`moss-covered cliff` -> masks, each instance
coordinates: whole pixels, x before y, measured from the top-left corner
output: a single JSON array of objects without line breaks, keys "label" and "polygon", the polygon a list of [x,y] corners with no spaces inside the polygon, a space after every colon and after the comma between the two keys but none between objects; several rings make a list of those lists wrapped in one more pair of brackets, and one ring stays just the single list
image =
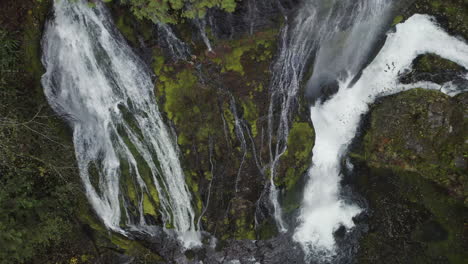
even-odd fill
[{"label": "moss-covered cliff", "polygon": [[95,216],[85,196],[75,161],[71,132],[61,117],[56,115],[49,106],[39,80],[44,72],[41,61],[41,38],[46,19],[51,10],[52,1],[1,1],[0,6],[0,80],[0,249],[0,263],[110,263],[121,262],[122,253],[148,259],[159,259],[157,255],[144,248],[138,243],[108,232]]},{"label": "moss-covered cliff", "polygon": [[359,263],[464,263],[467,257],[465,248],[467,240],[465,225],[467,215],[466,198],[467,170],[466,161],[467,93],[451,98],[437,91],[417,89],[382,99],[373,107],[368,119],[368,127],[364,133],[361,148],[352,155],[360,165],[356,186],[368,201],[371,214],[369,221],[369,231],[362,240]]},{"label": "moss-covered cliff", "polygon": [[[467,93],[462,93],[454,97],[450,97],[438,91],[417,89],[380,99],[372,108],[366,120],[361,137],[356,141],[354,150],[351,155],[358,165],[356,184],[358,192],[364,195],[369,203],[369,232],[362,238],[357,263],[465,263],[468,258],[466,247],[468,240],[466,229],[466,221],[468,216],[467,197],[467,149],[466,142],[467,120]],[[437,20],[449,33],[467,39],[468,21],[466,17],[468,5],[466,1],[422,1],[415,1],[402,11],[402,15],[396,17],[394,23],[399,23],[415,13],[423,13],[435,16]],[[419,81],[428,81],[441,84],[452,81],[465,88],[466,84],[462,77],[466,75],[467,69],[432,54],[424,54],[413,60],[413,71],[401,74],[400,82],[411,83]]]},{"label": "moss-covered cliff", "polygon": [[[244,29],[233,33],[230,38],[216,37],[208,26],[206,31],[213,47],[213,51],[207,51],[197,29],[185,19],[173,28],[177,34],[190,47],[193,55],[185,60],[174,61],[161,43],[154,22],[137,18],[124,6],[115,3],[109,4],[117,27],[136,51],[142,56],[154,72],[155,92],[166,121],[174,130],[181,153],[180,157],[201,229],[220,239],[216,250],[230,252],[250,252],[274,263],[282,256],[264,257],[271,252],[290,241],[268,240],[278,234],[270,213],[263,204],[270,179],[270,152],[268,144],[268,120],[270,67],[278,49],[277,45],[282,19],[279,12],[267,14],[269,23],[249,34]],[[40,85],[40,77],[43,71],[40,61],[40,37],[52,1],[19,1],[7,0],[0,3],[0,32],[8,32],[3,37],[18,42],[14,47],[14,62],[1,86],[0,109],[0,183],[0,260],[4,263],[26,262],[51,263],[114,263],[132,260],[136,263],[170,262],[171,251],[162,259],[156,241],[142,237],[131,239],[107,231],[95,216],[84,195],[76,168],[70,132],[62,121],[48,106]],[[369,231],[362,240],[357,263],[462,263],[466,260],[467,178],[466,118],[468,98],[466,93],[452,98],[435,91],[417,89],[380,100],[370,111],[362,137],[356,143],[351,155],[357,165],[355,188],[369,203]],[[299,97],[300,105],[295,111],[288,140],[288,149],[280,159],[275,184],[280,190],[280,201],[285,215],[292,215],[299,207],[302,196],[303,176],[310,163],[314,141],[314,132],[308,117],[307,105]],[[395,24],[403,21],[415,12],[431,13],[453,34],[468,38],[467,2],[462,0],[433,1],[417,0],[395,17]],[[466,69],[430,54],[418,57],[414,63],[415,71],[402,75],[402,83],[424,80],[442,83],[466,73]],[[150,189],[143,206],[146,216],[160,223],[157,192]],[[208,255],[204,250],[186,252],[187,259]],[[123,176],[131,200],[133,189]],[[242,12],[244,5],[240,3],[236,12]]]}]

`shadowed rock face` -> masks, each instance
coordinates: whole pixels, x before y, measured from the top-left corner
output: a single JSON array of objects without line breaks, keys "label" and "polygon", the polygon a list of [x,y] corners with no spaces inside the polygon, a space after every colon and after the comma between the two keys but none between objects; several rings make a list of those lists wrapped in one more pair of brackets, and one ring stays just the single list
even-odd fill
[{"label": "shadowed rock face", "polygon": [[363,237],[358,255],[358,263],[462,263],[467,257],[465,247],[467,239],[463,226],[468,212],[466,205],[466,187],[468,182],[466,177],[465,138],[467,123],[466,115],[468,94],[464,93],[452,98],[435,91],[417,89],[379,100],[368,116],[361,139],[357,140],[354,150],[355,173],[354,184],[358,191],[369,201],[369,232]]},{"label": "shadowed rock face", "polygon": [[172,236],[168,236],[164,230],[160,229],[157,232],[158,236],[150,236],[140,233],[132,233],[133,238],[141,241],[148,248],[158,253],[165,260],[157,263],[177,262],[175,263],[200,263],[200,261],[210,264],[233,263],[244,263],[248,264],[261,263],[303,263],[304,259],[304,255],[299,245],[294,243],[288,235],[281,235],[268,240],[235,240],[231,239],[224,241],[218,241],[207,233],[203,234],[205,240],[210,242],[206,243],[203,247],[195,248],[185,251],[181,250],[181,246],[178,241],[174,240]]},{"label": "shadowed rock face", "polygon": [[339,88],[339,85],[335,75],[328,74],[323,74],[314,81],[310,80],[307,84],[306,97],[308,102],[314,103],[318,100],[325,101],[337,92]]},{"label": "shadowed rock face", "polygon": [[[264,171],[269,155],[265,139],[270,64],[277,53],[276,41],[281,17],[295,7],[298,1],[246,1],[239,2],[239,10],[231,16],[214,11],[208,13],[207,24],[221,40],[214,43],[215,53],[205,56],[203,46],[190,23],[174,26],[174,33],[189,45],[195,56],[188,62],[175,63],[172,59],[162,59],[164,50],[154,33],[154,24],[133,18],[125,8],[113,5],[117,25],[159,78],[155,89],[167,122],[178,135],[184,169],[187,173],[198,216],[206,209],[199,223],[208,233],[202,233],[204,247],[183,252],[178,241],[159,228],[153,236],[133,232],[128,239],[111,233],[102,227],[82,195],[76,195],[81,186],[75,171],[65,175],[76,187],[60,198],[41,190],[53,184],[54,188],[65,188],[62,178],[49,170],[33,185],[42,187],[29,192],[42,203],[51,202],[45,211],[57,216],[54,205],[72,201],[72,196],[80,196],[79,200],[65,206],[70,210],[69,221],[78,227],[60,236],[68,242],[47,247],[48,257],[40,250],[38,261],[71,262],[74,258],[92,263],[197,263],[201,260],[206,263],[305,263],[301,248],[290,239],[290,234],[278,235],[271,218],[271,205],[267,195],[262,193],[268,174]],[[337,244],[345,252],[332,263],[350,263],[349,256],[357,256],[356,263],[462,263],[467,257],[463,247],[468,239],[463,227],[467,217],[466,188],[467,163],[463,138],[468,128],[466,122],[468,99],[466,93],[450,98],[434,92],[417,91],[382,99],[373,107],[354,154],[355,173],[343,179],[343,196],[355,189],[367,199],[357,198],[360,208],[369,208],[369,213],[354,218],[359,233],[346,233],[343,227],[334,233]],[[278,177],[275,183],[279,189],[286,222],[294,227],[305,181],[301,176],[310,160],[314,134],[308,119],[307,106],[318,98],[327,99],[337,91],[337,77],[323,71],[317,81],[306,83],[312,92],[298,92],[297,109],[293,115],[292,134],[288,139],[288,150],[278,167]],[[39,53],[40,29],[51,1],[10,1],[1,2],[1,24],[8,30],[19,33],[20,43],[36,43],[26,47],[28,55],[19,55],[34,72],[34,77],[22,72],[11,88],[18,96],[5,98],[5,103],[21,108],[21,120],[30,120],[38,106],[46,104],[37,80],[41,75]],[[415,13],[428,13],[435,16],[442,26],[452,34],[468,39],[466,0],[415,0],[413,5],[400,11],[401,21]],[[461,88],[468,85],[460,78],[467,70],[432,55],[423,55],[413,62],[415,71],[402,74],[400,82],[430,81],[442,84],[453,79]],[[73,150],[56,151],[47,139],[35,144],[37,135],[30,131],[18,134],[14,148],[28,154],[42,153],[39,157],[51,163],[60,158],[60,167],[74,167]],[[65,126],[47,109],[43,118],[48,122],[47,132],[67,134]],[[235,128],[234,106],[246,141],[245,151]],[[26,160],[35,180],[44,165]],[[162,225],[160,220],[148,209],[145,218],[148,223]],[[358,252],[355,238],[363,231],[368,231],[361,241]],[[215,248],[209,246],[214,235],[218,238]],[[72,144],[68,136],[62,140],[64,145]],[[23,32],[26,24],[32,32]],[[245,162],[240,166],[245,153]],[[18,225],[25,224],[18,219]]]},{"label": "shadowed rock face", "polygon": [[444,59],[436,55],[432,54],[425,54],[417,57],[413,62],[412,66],[413,70],[408,72],[402,73],[400,78],[400,82],[407,84],[416,82],[425,81],[436,83],[440,85],[449,82],[453,82],[456,86],[463,87],[468,85],[468,81],[464,77],[468,74],[468,70],[460,66],[453,62]]}]

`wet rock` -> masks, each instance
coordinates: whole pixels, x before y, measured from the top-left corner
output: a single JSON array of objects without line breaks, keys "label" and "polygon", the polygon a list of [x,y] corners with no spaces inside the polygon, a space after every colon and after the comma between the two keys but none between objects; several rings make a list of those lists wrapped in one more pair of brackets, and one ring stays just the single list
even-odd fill
[{"label": "wet rock", "polygon": [[354,144],[353,162],[357,179],[353,184],[369,203],[369,230],[361,240],[357,261],[361,263],[461,263],[468,257],[464,249],[467,239],[464,229],[464,222],[468,214],[466,186],[467,182],[466,163],[463,155],[466,151],[467,106],[466,101],[467,93],[463,93],[451,98],[437,91],[416,89],[381,99],[372,107],[364,125],[364,130],[358,144]]},{"label": "wet rock", "polygon": [[458,158],[455,164],[455,157],[462,157],[466,149],[465,144],[465,135],[468,120],[465,116],[466,106],[463,101],[467,93],[454,97],[449,97],[439,92],[417,89],[385,98],[373,107],[370,116],[370,127],[364,137],[365,159],[375,167],[382,167],[408,171],[419,171],[422,177],[432,181],[447,189],[459,199],[465,199],[468,194],[462,186],[467,185],[466,173],[456,168],[463,168],[463,161]]},{"label": "wet rock", "polygon": [[436,83],[441,85],[445,83],[452,82],[460,86],[466,85],[467,80],[463,77],[468,73],[468,70],[457,64],[451,61],[442,58],[437,55],[428,53],[430,54],[419,55],[412,63],[412,70],[407,72],[402,73],[400,77],[400,82],[407,84],[414,83],[422,81],[426,81]]}]

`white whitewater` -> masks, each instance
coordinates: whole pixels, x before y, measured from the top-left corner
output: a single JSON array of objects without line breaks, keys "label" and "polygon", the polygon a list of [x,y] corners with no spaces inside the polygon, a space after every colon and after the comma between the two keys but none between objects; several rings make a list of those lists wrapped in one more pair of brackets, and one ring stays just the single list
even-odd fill
[{"label": "white whitewater", "polygon": [[[388,19],[387,17],[390,10],[392,1],[384,0],[360,0],[354,1],[332,0],[306,0],[281,32],[280,52],[273,68],[269,114],[269,137],[271,165],[270,199],[273,205],[275,218],[280,231],[287,231],[282,218],[281,208],[278,201],[278,191],[274,183],[278,161],[287,148],[287,140],[293,111],[298,107],[297,100],[297,95],[302,80],[308,71],[307,67],[315,56],[314,70],[310,84],[322,83],[335,79],[348,71],[354,72],[360,69]],[[277,114],[274,109],[279,109]]]},{"label": "white whitewater", "polygon": [[[105,7],[99,0],[92,9],[85,1],[63,1],[54,1],[54,18],[47,23],[43,43],[43,62],[47,70],[42,81],[49,102],[56,112],[66,117],[73,129],[74,144],[81,177],[89,200],[98,215],[109,229],[125,234],[127,230],[137,230],[151,233],[151,226],[144,214],[144,201],[150,197],[159,202],[159,212],[165,225],[172,225],[185,247],[200,245],[200,236],[194,223],[195,214],[191,204],[191,196],[184,179],[184,175],[178,157],[178,151],[174,138],[164,123],[155,101],[154,88],[149,71],[116,30]],[[135,186],[134,202],[130,202],[129,183]],[[131,179],[127,182],[123,181],[124,174],[128,174]],[[158,199],[150,189],[157,190]]]},{"label": "white whitewater", "polygon": [[190,57],[191,53],[189,46],[177,37],[170,26],[160,22],[156,22],[159,36],[159,40],[161,44],[167,48],[167,50],[170,54],[172,59],[176,61],[179,60],[185,60]]},{"label": "white whitewater", "polygon": [[433,21],[430,17],[422,15],[415,15],[402,24],[396,25],[396,32],[388,34],[385,44],[376,57],[364,71],[355,84],[351,85],[353,75],[348,73],[347,78],[340,80],[338,92],[330,99],[322,103],[318,103],[311,108],[311,116],[316,132],[316,144],[313,151],[313,165],[309,172],[309,180],[304,193],[304,199],[300,217],[300,224],[295,231],[294,239],[302,244],[308,256],[318,256],[325,261],[330,260],[336,248],[333,233],[341,224],[347,228],[352,228],[354,224],[352,218],[359,213],[360,209],[356,206],[348,204],[340,198],[339,191],[341,163],[351,142],[355,136],[361,117],[369,110],[369,106],[379,97],[418,87],[436,89],[454,94],[451,84],[439,85],[427,82],[408,85],[400,84],[398,80],[399,75],[406,70],[410,70],[412,61],[419,55],[427,53],[433,53],[455,62],[468,70],[468,45],[460,39],[450,36]]}]

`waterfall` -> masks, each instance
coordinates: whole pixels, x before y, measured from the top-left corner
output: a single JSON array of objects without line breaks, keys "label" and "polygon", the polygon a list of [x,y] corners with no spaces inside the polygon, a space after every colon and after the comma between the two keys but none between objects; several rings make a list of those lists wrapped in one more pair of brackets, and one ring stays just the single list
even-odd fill
[{"label": "waterfall", "polygon": [[[268,138],[270,153],[270,158],[271,168],[270,172],[269,197],[273,206],[274,216],[278,229],[282,232],[288,231],[282,219],[281,208],[278,201],[278,191],[274,183],[277,165],[281,156],[286,150],[286,145],[289,133],[289,127],[292,115],[292,111],[296,105],[296,96],[299,89],[299,80],[303,77],[305,67],[313,49],[310,27],[311,24],[312,10],[306,6],[296,16],[292,26],[287,23],[282,30],[280,38],[280,50],[277,59],[272,68],[273,73],[270,88],[270,94],[271,94],[268,117]],[[279,114],[276,114],[275,109],[278,109]],[[277,142],[272,142],[274,137]]]},{"label": "waterfall", "polygon": [[170,54],[172,59],[176,61],[179,60],[186,60],[192,54],[187,44],[178,38],[169,25],[159,22],[157,25],[159,37],[159,41],[162,45],[161,46],[165,47]]},{"label": "waterfall", "polygon": [[[374,0],[342,1],[336,0],[308,0],[291,16],[286,18],[286,24],[281,33],[279,54],[272,68],[273,72],[272,82],[270,86],[269,137],[271,168],[270,199],[274,209],[274,215],[279,230],[286,231],[278,199],[278,191],[274,184],[277,164],[281,156],[285,151],[293,112],[297,107],[297,96],[302,81],[306,75],[311,74],[306,84],[306,95],[314,104],[311,108],[311,118],[316,134],[316,144],[313,151],[312,166],[308,172],[308,180],[304,193],[304,199],[293,238],[302,245],[308,257],[315,257],[315,260],[329,261],[336,253],[334,233],[341,225],[348,229],[354,227],[353,217],[360,213],[362,209],[346,200],[340,195],[341,164],[346,154],[346,150],[354,136],[361,116],[367,111],[368,107],[377,97],[416,87],[424,87],[449,92],[453,92],[453,83],[448,83],[442,86],[430,83],[419,83],[408,85],[398,84],[398,74],[409,68],[416,55],[428,52],[433,52],[452,60],[466,67],[466,62],[463,56],[456,57],[456,53],[467,53],[463,43],[445,34],[426,17],[416,16],[404,24],[397,27],[397,33],[389,34],[384,47],[374,60],[373,52],[389,26],[393,7],[400,1]],[[441,49],[440,43],[452,47],[453,52]],[[416,31],[418,26],[422,26],[420,32]]]},{"label": "waterfall", "polygon": [[92,8],[84,1],[54,1],[54,18],[47,22],[43,43],[43,63],[46,69],[42,82],[49,103],[58,114],[65,116],[73,130],[74,145],[81,178],[88,198],[95,211],[109,229],[126,235],[130,229],[150,233],[156,218],[160,218],[165,226],[172,226],[185,247],[200,245],[200,236],[194,223],[195,214],[191,204],[191,195],[184,180],[184,175],[178,157],[178,151],[174,137],[164,123],[156,103],[150,73],[148,69],[117,32],[108,12],[100,1],[96,1],[96,6]]},{"label": "waterfall", "polygon": [[[451,82],[443,85],[427,82],[421,82],[410,84],[399,84],[399,74],[411,69],[412,61],[419,55],[427,53],[434,53],[442,57],[455,62],[468,70],[468,46],[464,41],[446,34],[430,17],[422,15],[415,15],[404,23],[396,26],[396,32],[387,34],[386,42],[377,55],[355,80],[358,69],[359,62],[354,61],[349,65],[349,69],[340,66],[348,72],[338,76],[338,91],[328,100],[319,100],[311,109],[311,117],[316,133],[316,144],[313,151],[312,167],[309,172],[309,179],[304,192],[304,199],[299,220],[300,224],[295,231],[294,239],[301,243],[307,254],[325,262],[330,261],[334,254],[336,249],[333,233],[342,225],[349,229],[354,226],[353,217],[360,212],[360,208],[347,202],[340,196],[339,189],[341,164],[346,155],[346,151],[355,135],[361,118],[368,110],[370,105],[379,97],[418,87],[438,90],[452,94],[454,88]],[[347,61],[347,53],[338,53],[346,57],[333,59],[337,61]]]},{"label": "waterfall", "polygon": [[[310,25],[313,29],[315,39],[313,71],[311,77],[307,83],[306,92],[310,99],[316,100],[322,96],[336,92],[338,81],[354,77],[364,65],[368,58],[379,37],[385,33],[384,28],[388,24],[391,1],[383,0],[364,0],[362,1],[316,1],[311,4],[314,25]],[[328,115],[342,109],[349,111],[337,104],[338,110],[332,109],[322,110],[321,105],[311,107],[311,117],[316,134],[316,141],[313,152],[312,166],[308,173],[309,179],[304,192],[304,199],[299,218],[299,226],[295,231],[295,239],[301,243],[308,252],[325,259],[334,255],[335,250],[334,231],[341,225],[349,229],[354,226],[352,218],[361,212],[360,208],[345,201],[340,195],[339,184],[341,177],[341,161],[344,146],[340,143],[343,138],[332,137],[342,132],[340,127],[334,127],[334,123],[348,122]]]},{"label": "waterfall", "polygon": [[206,33],[206,22],[205,18],[197,18],[199,19],[194,19],[193,21],[198,29],[199,29],[201,37],[207,48],[210,53],[212,50],[212,48],[211,43]]},{"label": "waterfall", "polygon": [[[278,201],[276,188],[273,181],[276,176],[276,168],[281,155],[286,151],[292,113],[297,106],[297,95],[301,82],[308,70],[307,67],[315,57],[313,77],[309,82],[310,86],[314,86],[319,81],[323,83],[352,68],[351,72],[359,70],[377,39],[387,21],[386,16],[390,8],[390,1],[384,0],[361,0],[357,1],[323,0],[313,1],[309,0],[304,2],[295,15],[293,20],[288,22],[281,32],[281,39],[279,55],[273,67],[273,73],[272,82],[270,87],[271,95],[269,113],[269,140],[270,144],[271,168],[270,198],[275,209],[274,215],[280,229],[285,230]],[[277,108],[279,114],[274,113]],[[272,142],[275,137],[277,142]]]}]

